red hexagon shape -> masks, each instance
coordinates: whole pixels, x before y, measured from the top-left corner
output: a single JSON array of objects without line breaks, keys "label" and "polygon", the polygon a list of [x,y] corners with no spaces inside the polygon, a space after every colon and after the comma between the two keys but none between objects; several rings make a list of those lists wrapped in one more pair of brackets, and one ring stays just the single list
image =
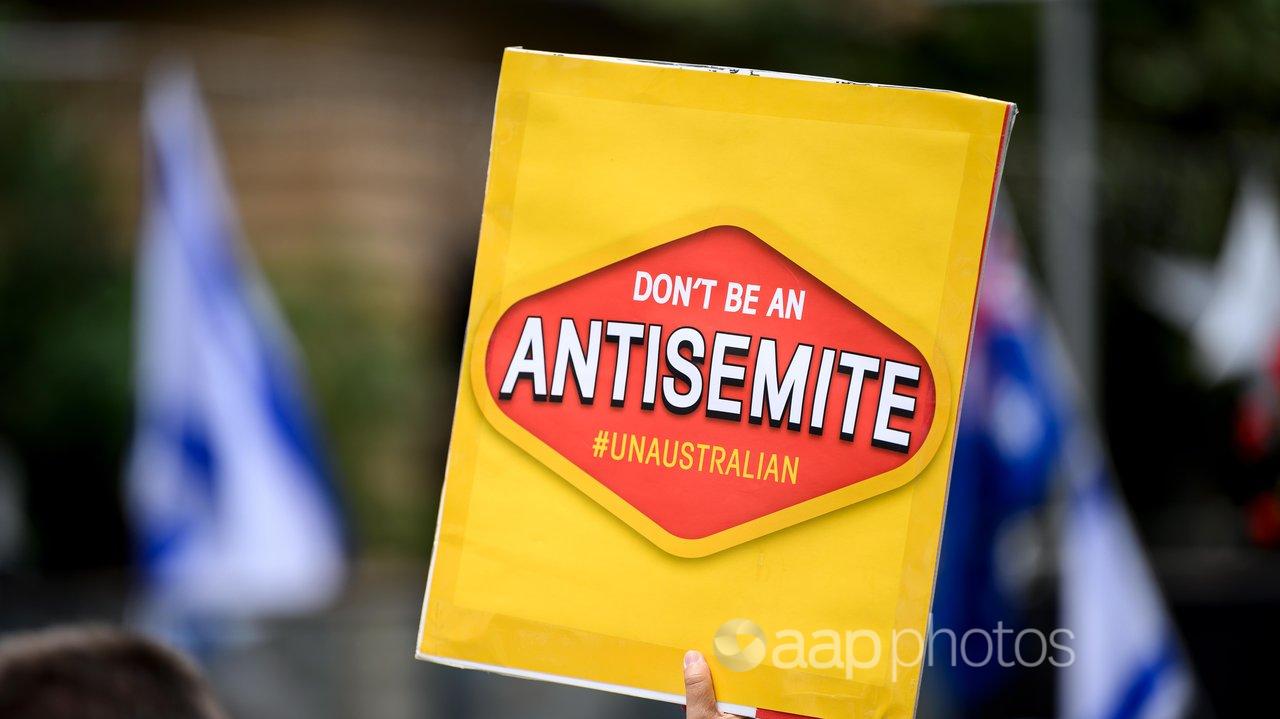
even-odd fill
[{"label": "red hexagon shape", "polygon": [[939,414],[939,376],[924,354],[907,339],[750,232],[736,226],[717,226],[671,241],[518,300],[488,326],[481,376],[475,380],[481,406],[501,412],[496,427],[663,548],[683,556],[701,556],[899,486],[915,475],[936,448],[935,418]]}]

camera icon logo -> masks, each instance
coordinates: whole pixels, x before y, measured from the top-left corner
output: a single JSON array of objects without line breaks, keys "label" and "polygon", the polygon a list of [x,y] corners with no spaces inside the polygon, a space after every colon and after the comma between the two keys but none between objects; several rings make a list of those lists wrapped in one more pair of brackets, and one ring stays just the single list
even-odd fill
[{"label": "camera icon logo", "polygon": [[760,626],[750,619],[738,618],[727,621],[716,631],[713,641],[714,654],[723,666],[732,671],[739,672],[748,671],[758,666],[765,658],[767,647],[764,632]]}]

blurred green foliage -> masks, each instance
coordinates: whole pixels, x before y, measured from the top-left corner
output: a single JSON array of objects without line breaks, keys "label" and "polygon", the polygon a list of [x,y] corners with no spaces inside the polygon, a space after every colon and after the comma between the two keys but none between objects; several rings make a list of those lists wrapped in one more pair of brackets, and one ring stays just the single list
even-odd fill
[{"label": "blurred green foliage", "polygon": [[[434,325],[418,314],[387,310],[370,290],[385,281],[351,256],[362,246],[355,238],[337,239],[333,250],[286,262],[265,263],[269,281],[306,355],[306,365],[330,452],[336,462],[362,550],[426,556],[430,552],[443,460],[443,447],[430,445],[429,440],[448,432],[455,367],[439,367],[427,351]],[[444,393],[449,395],[445,412],[426,413],[429,403]]]},{"label": "blurred green foliage", "polygon": [[121,562],[126,553],[119,508],[118,479],[128,438],[130,369],[129,263],[119,250],[97,201],[100,195],[85,148],[58,127],[31,96],[9,85],[0,86],[0,261],[0,439],[14,455],[25,482],[35,561],[47,569],[90,567]]}]

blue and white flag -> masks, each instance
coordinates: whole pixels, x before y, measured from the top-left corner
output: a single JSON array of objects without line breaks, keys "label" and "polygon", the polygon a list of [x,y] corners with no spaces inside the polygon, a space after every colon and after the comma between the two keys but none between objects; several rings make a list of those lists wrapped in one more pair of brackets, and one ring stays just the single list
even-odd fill
[{"label": "blue and white flag", "polygon": [[1061,614],[1063,626],[1072,632],[1073,661],[1063,669],[1058,693],[1061,719],[1178,719],[1188,714],[1193,696],[1193,679],[1128,515],[1091,437],[1081,435],[1070,451],[1066,508],[1061,539]]},{"label": "blue and white flag", "polygon": [[1063,508],[1058,538],[1060,625],[1071,632],[1072,660],[1061,671],[1058,695],[1060,719],[1179,719],[1190,714],[1194,700],[1194,679],[1156,581],[1115,480],[1078,385],[1055,334],[1047,334],[1046,369],[1056,378],[1063,429],[1058,481]]},{"label": "blue and white flag", "polygon": [[137,275],[136,338],[137,427],[128,473],[128,501],[151,606],[170,617],[241,618],[313,610],[333,599],[345,576],[345,540],[340,510],[302,384],[291,341],[252,259],[242,244],[211,132],[193,75],[182,69],[157,75],[149,87],[143,116],[147,187]]}]

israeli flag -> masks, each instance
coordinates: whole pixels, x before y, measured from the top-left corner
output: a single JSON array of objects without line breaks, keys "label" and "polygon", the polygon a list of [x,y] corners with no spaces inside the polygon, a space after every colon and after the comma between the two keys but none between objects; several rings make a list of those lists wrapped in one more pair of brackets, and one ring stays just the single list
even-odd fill
[{"label": "israeli flag", "polygon": [[1098,438],[1057,336],[1049,333],[1046,357],[1056,376],[1064,436],[1059,471],[1064,506],[1059,541],[1061,623],[1071,634],[1072,655],[1061,673],[1059,685],[1059,714],[1062,719],[1179,719],[1191,713],[1194,697],[1194,679],[1158,586]]},{"label": "israeli flag", "polygon": [[1178,719],[1189,714],[1193,697],[1193,682],[1176,635],[1121,498],[1117,494],[1092,437],[1079,435],[1069,453],[1065,516],[1060,547],[1062,622],[1072,633],[1073,661],[1063,671],[1059,694],[1062,719]]},{"label": "israeli flag", "polygon": [[127,473],[129,509],[152,605],[172,615],[217,618],[247,618],[322,608],[339,591],[345,574],[345,540],[339,507],[302,385],[291,342],[254,263],[240,242],[230,199],[194,78],[189,71],[172,69],[157,76],[149,86],[144,110],[147,192],[137,274],[136,337],[137,420],[135,440]]}]

